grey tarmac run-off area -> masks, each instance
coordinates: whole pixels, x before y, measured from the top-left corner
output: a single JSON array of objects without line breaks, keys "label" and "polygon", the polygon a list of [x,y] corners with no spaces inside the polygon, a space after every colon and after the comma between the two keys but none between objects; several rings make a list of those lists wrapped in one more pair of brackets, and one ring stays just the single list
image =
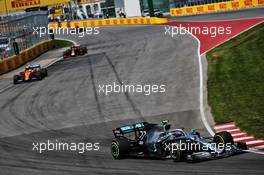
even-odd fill
[{"label": "grey tarmac run-off area", "polygon": [[[199,129],[203,135],[208,135],[201,120],[199,110],[199,73],[197,49],[198,45],[197,41],[189,35],[172,38],[164,35],[164,26],[129,26],[125,27],[108,27],[100,29],[100,35],[83,38],[66,37],[88,46],[88,55],[81,57],[58,62],[48,68],[49,77],[41,81],[13,86],[0,94],[0,175],[59,174],[195,174],[263,174],[264,169],[263,164],[264,156],[250,153],[218,160],[195,163],[174,163],[170,160],[131,159],[119,160],[113,160],[109,147],[112,137],[112,129],[120,125],[129,124],[139,121],[159,122],[163,119],[169,119],[174,127],[184,126],[187,130],[193,128]],[[48,140],[61,140],[68,142],[100,142],[100,151],[88,151],[83,154],[63,151],[57,152],[45,152],[41,154],[32,150],[34,142],[44,142]],[[166,92],[145,96],[141,94],[118,93],[107,96],[98,92],[98,85],[113,83],[124,82],[131,84],[166,84]],[[259,15],[264,10],[259,9],[249,13],[251,18],[252,14]],[[236,12],[237,17],[249,12]],[[202,19],[211,18],[210,15],[201,15]],[[228,17],[228,13],[214,17],[224,16]],[[8,78],[0,81],[8,82]]]}]

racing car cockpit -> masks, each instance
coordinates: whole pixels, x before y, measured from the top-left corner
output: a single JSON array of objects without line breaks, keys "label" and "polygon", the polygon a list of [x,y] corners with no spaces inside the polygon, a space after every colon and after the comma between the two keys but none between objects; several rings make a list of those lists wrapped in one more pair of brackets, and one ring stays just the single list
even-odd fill
[{"label": "racing car cockpit", "polygon": [[164,136],[164,130],[163,126],[159,125],[154,126],[149,132],[148,130],[148,133],[145,138],[145,140],[144,138],[146,144],[152,144],[156,142],[160,138],[163,136]]},{"label": "racing car cockpit", "polygon": [[31,65],[32,64],[27,64],[25,68],[25,72],[26,71],[38,70],[42,68],[41,67],[39,64],[35,64]]},{"label": "racing car cockpit", "polygon": [[196,129],[192,129],[190,133],[188,133],[189,138],[191,138],[193,140],[201,140],[202,138],[200,134]]},{"label": "racing car cockpit", "polygon": [[178,138],[182,138],[187,136],[186,135],[185,132],[181,129],[174,129],[176,130],[172,130],[169,132],[170,140],[174,140]]},{"label": "racing car cockpit", "polygon": [[156,152],[157,150],[157,143],[160,143],[164,141],[180,139],[184,137],[186,137],[186,135],[182,129],[169,130],[171,125],[170,126],[167,122],[166,124],[162,125],[164,124],[154,126],[150,131],[149,130],[146,136],[145,143],[145,144],[148,148],[151,151]]}]

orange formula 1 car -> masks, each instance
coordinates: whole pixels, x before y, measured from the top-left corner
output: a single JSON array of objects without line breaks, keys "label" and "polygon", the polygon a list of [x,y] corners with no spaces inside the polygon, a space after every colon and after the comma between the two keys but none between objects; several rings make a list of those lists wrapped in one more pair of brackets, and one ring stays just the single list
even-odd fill
[{"label": "orange formula 1 car", "polygon": [[36,65],[27,65],[24,71],[19,73],[18,75],[14,75],[13,79],[13,83],[16,84],[17,84],[22,81],[24,82],[28,82],[34,79],[38,80],[42,80],[43,78],[48,76],[48,73],[46,68],[40,68],[42,67],[38,64],[34,64]]},{"label": "orange formula 1 car", "polygon": [[63,53],[63,57],[64,59],[68,57],[73,57],[85,55],[87,52],[87,48],[83,46],[79,45],[74,45],[76,46],[72,46],[64,52]]}]

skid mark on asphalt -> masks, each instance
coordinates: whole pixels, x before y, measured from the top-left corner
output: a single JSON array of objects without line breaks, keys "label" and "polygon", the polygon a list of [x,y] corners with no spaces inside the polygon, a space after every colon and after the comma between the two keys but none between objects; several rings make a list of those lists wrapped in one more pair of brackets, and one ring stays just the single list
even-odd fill
[{"label": "skid mark on asphalt", "polygon": [[[140,110],[137,107],[131,98],[128,92],[124,92],[125,96],[127,100],[130,104],[136,114],[143,119],[143,115],[142,115]],[[120,85],[123,85],[123,83],[121,79],[116,70],[115,66],[111,60],[105,52],[104,55],[106,59],[110,65]]]},{"label": "skid mark on asphalt", "polygon": [[88,62],[90,70],[90,77],[92,81],[92,85],[94,94],[94,97],[96,101],[98,111],[100,118],[104,121],[105,121],[105,117],[103,113],[102,114],[102,110],[98,96],[96,87],[94,79],[94,75],[92,63],[91,58],[88,58]]},{"label": "skid mark on asphalt", "polygon": [[15,87],[15,86],[11,84],[9,85],[4,88],[0,90],[0,94],[1,94]]},{"label": "skid mark on asphalt", "polygon": [[[23,92],[28,91],[31,86],[29,84],[23,83],[20,85],[24,87],[21,89],[20,89],[19,93],[18,93],[13,97],[6,101],[8,102],[4,103],[4,105],[2,105],[1,109],[2,107],[2,109],[7,107],[7,105],[8,107],[10,103],[12,103],[22,95],[23,95]],[[6,90],[14,89],[18,89],[18,87],[19,85],[15,86],[13,86],[10,88]]]},{"label": "skid mark on asphalt", "polygon": [[[60,72],[70,73],[67,71],[72,65],[67,63],[65,67],[60,67],[60,71],[55,72],[51,70],[50,76],[39,82],[22,83],[18,85],[14,86],[13,90],[18,88],[18,91],[15,91],[16,96],[7,101],[1,108],[4,109],[8,107],[9,112],[14,120],[6,121],[5,122],[5,118],[0,121],[0,123],[3,123],[2,126],[10,127],[19,129],[17,128],[29,128],[32,130],[47,130],[51,131],[55,135],[62,135],[67,133],[61,133],[58,129],[54,129],[53,126],[48,126],[49,122],[47,114],[44,113],[52,110],[50,109],[54,109],[54,104],[53,100],[56,96],[58,90],[51,92],[51,94],[45,97],[45,90],[50,88],[49,87],[60,79],[64,75]],[[24,98],[23,101],[27,100],[29,101],[23,102],[24,106],[25,118],[21,118],[21,113],[18,113],[17,109],[16,100],[23,98],[20,96],[25,95],[29,89],[34,89],[35,84],[37,87],[39,83],[43,85],[39,88],[35,89],[31,95],[30,93],[30,98]],[[40,103],[41,101],[40,97],[44,98],[50,103],[44,103],[44,105]],[[55,67],[63,62],[58,62],[47,69]],[[61,113],[63,109],[55,109],[55,111]],[[33,133],[36,131],[31,131],[28,133],[23,133],[25,136],[31,133]],[[9,121],[18,121],[12,123]],[[49,83],[46,83],[47,80],[49,80]],[[50,94],[50,89],[47,93]],[[36,110],[37,112],[33,111]],[[4,138],[6,137],[1,137]]]}]

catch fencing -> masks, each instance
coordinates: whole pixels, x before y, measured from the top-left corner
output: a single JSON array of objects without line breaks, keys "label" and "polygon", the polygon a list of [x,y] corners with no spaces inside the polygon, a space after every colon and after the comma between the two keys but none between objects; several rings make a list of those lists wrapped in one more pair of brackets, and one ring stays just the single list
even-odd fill
[{"label": "catch fencing", "polygon": [[47,12],[41,11],[33,11],[35,12],[17,13],[7,14],[1,17],[0,20],[0,60],[10,57],[14,55],[39,43],[48,39],[48,35],[42,37],[38,37],[40,36],[34,34],[34,28],[39,27],[47,27],[48,23]]}]

